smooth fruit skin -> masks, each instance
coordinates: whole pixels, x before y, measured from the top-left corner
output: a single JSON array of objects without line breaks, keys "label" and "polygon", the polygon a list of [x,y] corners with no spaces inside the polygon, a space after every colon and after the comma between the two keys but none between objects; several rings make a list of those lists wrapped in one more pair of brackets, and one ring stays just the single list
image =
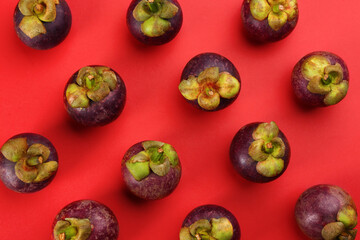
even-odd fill
[{"label": "smooth fruit skin", "polygon": [[280,174],[276,176],[272,177],[267,177],[263,176],[256,171],[256,166],[257,162],[252,159],[248,154],[248,150],[251,144],[255,140],[251,137],[253,132],[258,126],[262,122],[255,122],[246,125],[239,130],[234,137],[231,143],[230,150],[230,159],[233,166],[238,173],[244,178],[250,181],[258,183],[263,183],[272,181],[278,178],[284,173],[288,166],[290,158],[290,146],[288,141],[283,132],[279,131],[279,137],[283,140],[286,149],[284,157],[280,158],[284,160],[284,168]]},{"label": "smooth fruit skin", "polygon": [[14,19],[15,29],[18,36],[23,43],[32,48],[40,50],[44,50],[52,48],[58,45],[65,39],[69,32],[72,24],[72,17],[70,9],[68,5],[65,0],[59,0],[59,4],[56,7],[56,19],[52,22],[43,22],[46,29],[46,34],[41,34],[31,39],[31,38],[26,35],[20,30],[19,25],[24,15],[22,14],[17,5],[14,14]]},{"label": "smooth fruit skin", "polygon": [[306,59],[312,56],[318,55],[326,57],[332,65],[336,63],[339,63],[343,69],[343,73],[344,75],[343,79],[349,80],[349,71],[347,66],[343,59],[336,55],[330,52],[324,51],[316,51],[310,53],[306,55],[297,62],[293,69],[291,78],[293,91],[298,101],[303,104],[307,106],[314,107],[324,107],[329,105],[324,104],[324,100],[325,96],[320,94],[311,93],[307,88],[309,81],[305,79],[301,71],[301,67]]},{"label": "smooth fruit skin", "polygon": [[327,224],[331,222],[335,222],[338,211],[344,206],[349,204],[355,209],[357,209],[350,195],[339,187],[334,185],[323,184],[321,185],[316,185],[310,188],[303,192],[297,201],[295,208],[295,215],[296,221],[299,227],[305,235],[314,240],[323,240],[321,233],[323,227]]},{"label": "smooth fruit skin", "polygon": [[[92,200],[79,200],[69,204],[62,209],[57,215],[54,220],[52,229],[53,229],[57,221],[62,220],[66,218],[70,218],[89,219],[93,227],[90,237],[86,240],[118,240],[119,226],[116,217],[112,211],[106,206],[96,201]],[[52,233],[52,239],[55,239],[53,235]]]},{"label": "smooth fruit skin", "polygon": [[[72,108],[69,104],[66,98],[66,90],[69,84],[76,82],[78,71],[71,76],[66,85],[64,90],[63,99],[66,109],[70,116],[78,123],[83,126],[89,127],[102,126],[107,124],[117,119],[123,110],[126,100],[126,89],[125,84],[120,75],[110,68],[116,75],[117,79],[117,87],[113,90],[102,100],[98,102],[91,102],[90,106],[86,108]],[[97,65],[92,65],[91,67],[99,66]]]},{"label": "smooth fruit skin", "polygon": [[228,72],[237,79],[240,83],[240,88],[238,94],[234,97],[230,99],[221,98],[219,106],[213,110],[206,110],[200,107],[197,100],[185,100],[190,103],[195,107],[201,110],[208,111],[217,111],[225,108],[234,102],[237,98],[241,90],[241,81],[239,73],[234,65],[231,61],[224,57],[216,53],[212,53],[208,52],[209,53],[202,53],[197,55],[190,60],[186,65],[182,72],[181,79],[180,81],[184,79],[188,79],[190,75],[198,76],[201,72],[207,68],[212,67],[219,67],[219,72],[224,72],[224,71]]},{"label": "smooth fruit skin", "polygon": [[154,200],[163,198],[167,196],[174,191],[180,180],[181,176],[181,165],[179,160],[178,165],[174,168],[171,167],[169,172],[165,176],[161,177],[151,172],[149,176],[142,180],[138,181],[133,177],[127,168],[125,164],[131,157],[144,150],[141,142],[139,142],[130,147],[125,154],[122,161],[121,168],[122,176],[127,187],[133,194],[140,198],[147,200]]},{"label": "smooth fruit skin", "polygon": [[183,222],[182,227],[188,227],[195,222],[201,219],[204,219],[211,220],[211,218],[218,218],[225,217],[231,222],[234,231],[231,240],[240,240],[241,234],[240,227],[238,222],[235,216],[229,211],[223,207],[217,205],[213,205],[209,204],[210,205],[203,205],[196,208],[191,211],[186,217]]},{"label": "smooth fruit skin", "polygon": [[147,45],[161,45],[169,42],[176,37],[182,26],[183,20],[183,15],[182,10],[177,0],[167,0],[176,5],[179,9],[176,15],[172,18],[168,20],[171,24],[171,28],[166,33],[161,36],[157,37],[149,37],[143,34],[141,30],[141,22],[136,21],[136,20],[133,16],[133,11],[137,4],[142,0],[132,0],[128,9],[126,19],[128,28],[131,34],[139,41]]},{"label": "smooth fruit skin", "polygon": [[[0,151],[0,177],[5,186],[12,190],[16,192],[23,193],[31,193],[36,192],[46,187],[55,178],[56,172],[48,179],[44,181],[37,183],[25,183],[18,178],[15,173],[15,169],[14,168],[16,163],[10,161],[5,158]],[[35,143],[39,143],[44,145],[49,148],[50,152],[49,156],[48,161],[54,161],[58,162],[58,155],[56,150],[52,143],[46,138],[38,134],[32,133],[24,133],[13,136],[9,139],[24,137],[26,137],[28,146],[29,146]]]},{"label": "smooth fruit skin", "polygon": [[272,29],[269,25],[267,20],[259,21],[253,17],[250,11],[250,5],[249,0],[244,0],[242,6],[241,11],[241,15],[242,21],[246,35],[250,39],[255,42],[261,43],[274,42],[282,39],[286,37],[293,31],[297,24],[298,20],[298,13],[293,20],[286,22],[284,26],[280,30],[276,31]]}]

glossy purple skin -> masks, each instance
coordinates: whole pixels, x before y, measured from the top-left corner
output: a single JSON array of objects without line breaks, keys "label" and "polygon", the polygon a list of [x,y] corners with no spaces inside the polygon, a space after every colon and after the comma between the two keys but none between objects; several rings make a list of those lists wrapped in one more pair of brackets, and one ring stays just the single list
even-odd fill
[{"label": "glossy purple skin", "polygon": [[[102,126],[107,124],[113,121],[118,118],[122,111],[125,105],[126,99],[126,89],[125,84],[121,78],[118,73],[111,69],[116,75],[117,79],[117,87],[108,94],[103,100],[96,102],[91,101],[90,106],[86,108],[72,108],[69,104],[66,98],[66,90],[69,84],[76,82],[78,71],[72,75],[65,86],[63,98],[66,110],[69,114],[75,121],[81,125],[86,126]],[[90,66],[95,68],[95,65]]]},{"label": "glossy purple skin", "polygon": [[46,34],[41,34],[31,39],[31,38],[26,35],[20,30],[19,25],[21,21],[24,16],[20,11],[17,4],[14,14],[14,19],[15,29],[18,36],[23,43],[32,48],[40,50],[44,50],[52,48],[59,44],[65,39],[69,32],[71,27],[72,21],[72,17],[71,12],[68,5],[65,0],[59,0],[59,4],[56,5],[56,19],[52,22],[42,22],[47,30]]},{"label": "glossy purple skin", "polygon": [[[119,226],[116,217],[112,211],[106,206],[98,202],[91,200],[80,200],[71,203],[66,206],[59,212],[54,221],[52,229],[54,229],[54,227],[59,220],[65,220],[65,218],[89,219],[93,228],[90,237],[86,240],[118,240]],[[52,233],[52,239],[55,239],[54,235]]]},{"label": "glossy purple skin", "polygon": [[243,24],[247,37],[253,41],[260,43],[273,42],[280,40],[288,36],[294,29],[298,21],[298,13],[294,19],[285,23],[282,28],[277,31],[274,30],[269,26],[267,18],[261,22],[253,17],[250,10],[250,4],[248,0],[244,0],[242,5],[241,12],[241,16]]},{"label": "glossy purple skin", "polygon": [[356,207],[350,195],[338,186],[332,185],[323,184],[321,185],[316,185],[308,189],[302,193],[297,202],[295,208],[295,217],[298,225],[305,235],[314,240],[322,240],[321,232],[323,227],[327,224],[331,222],[337,222],[336,217],[339,210],[345,205],[349,205],[356,209]]},{"label": "glossy purple skin", "polygon": [[126,166],[125,162],[131,158],[131,157],[144,150],[141,142],[134,145],[128,149],[123,158],[121,168],[122,175],[125,183],[128,189],[135,195],[140,198],[147,200],[154,200],[163,198],[167,196],[174,191],[180,180],[181,176],[181,165],[179,160],[177,167],[171,167],[169,172],[164,176],[158,176],[152,172],[145,178],[140,181],[136,180],[129,171]]},{"label": "glossy purple skin", "polygon": [[212,112],[213,111],[217,111],[223,109],[233,103],[237,98],[241,90],[241,81],[239,73],[231,61],[224,57],[218,54],[214,53],[202,53],[194,57],[188,62],[183,70],[180,81],[186,79],[188,79],[190,75],[198,76],[201,72],[210,67],[219,67],[219,72],[225,71],[229,73],[237,79],[240,83],[240,87],[239,91],[237,95],[230,99],[221,98],[219,106],[213,110],[207,110],[203,108],[199,105],[197,100],[186,100],[194,106],[199,109],[206,111]]},{"label": "glossy purple skin", "polygon": [[[0,177],[5,186],[14,191],[21,193],[29,193],[36,192],[46,187],[53,180],[55,176],[57,171],[48,179],[44,181],[37,183],[26,183],[22,181],[16,176],[15,171],[15,167],[16,163],[8,160],[7,160],[0,151]],[[13,136],[10,139],[26,137],[28,146],[30,146],[35,143],[39,143],[44,145],[49,148],[50,152],[49,157],[47,161],[54,161],[58,162],[58,155],[56,149],[48,139],[38,134],[32,133],[24,133]]]},{"label": "glossy purple skin", "polygon": [[156,37],[149,37],[143,34],[141,30],[141,26],[142,22],[138,22],[133,16],[133,11],[137,4],[142,0],[133,0],[130,5],[127,11],[127,25],[129,30],[134,37],[141,42],[148,45],[160,45],[169,42],[176,37],[181,28],[183,20],[183,15],[182,10],[177,0],[167,0],[176,5],[179,9],[176,15],[172,19],[167,19],[171,24],[171,28],[167,31],[162,36]]},{"label": "glossy purple skin", "polygon": [[255,140],[251,137],[253,132],[258,126],[262,122],[255,122],[244,126],[237,132],[232,141],[230,148],[230,159],[232,164],[235,169],[241,176],[250,181],[260,183],[264,183],[272,181],[278,178],[284,173],[288,166],[290,158],[290,146],[288,141],[284,134],[279,129],[279,136],[283,141],[285,145],[285,155],[280,159],[284,159],[284,168],[282,172],[278,175],[273,177],[267,177],[263,176],[256,171],[256,166],[258,162],[253,160],[248,154],[248,150],[251,144]]},{"label": "glossy purple skin", "polygon": [[234,215],[231,212],[224,208],[220,206],[216,205],[203,205],[194,209],[188,214],[183,222],[182,227],[188,227],[198,220],[204,219],[211,220],[211,218],[219,218],[224,217],[228,219],[231,223],[233,227],[233,236],[230,240],[240,240],[241,234],[240,227],[238,222]]},{"label": "glossy purple skin", "polygon": [[332,65],[338,63],[342,66],[343,70],[343,79],[349,81],[349,72],[347,66],[344,61],[338,56],[332,53],[324,51],[317,51],[308,54],[299,60],[295,66],[292,72],[292,87],[295,95],[299,102],[305,105],[313,107],[320,107],[331,106],[325,104],[324,101],[325,95],[311,93],[307,88],[309,81],[305,79],[301,71],[301,67],[304,61],[311,56],[318,55],[326,57]]}]

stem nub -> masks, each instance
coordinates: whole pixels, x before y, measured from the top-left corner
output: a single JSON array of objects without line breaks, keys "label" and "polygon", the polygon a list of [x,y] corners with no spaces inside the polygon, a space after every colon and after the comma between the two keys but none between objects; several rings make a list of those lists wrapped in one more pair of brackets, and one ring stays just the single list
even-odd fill
[{"label": "stem nub", "polygon": [[45,7],[42,3],[38,3],[34,6],[33,10],[36,15],[42,14],[44,12],[45,8]]},{"label": "stem nub", "polygon": [[153,0],[147,0],[147,4],[151,12],[155,13],[159,11],[159,7],[157,3]]}]

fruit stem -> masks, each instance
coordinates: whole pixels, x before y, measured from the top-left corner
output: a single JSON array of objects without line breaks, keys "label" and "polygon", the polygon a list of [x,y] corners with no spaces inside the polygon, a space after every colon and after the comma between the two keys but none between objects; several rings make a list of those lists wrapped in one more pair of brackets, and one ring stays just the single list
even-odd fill
[{"label": "fruit stem", "polygon": [[41,156],[37,157],[33,157],[29,158],[26,162],[29,166],[35,166],[39,164],[43,163],[43,157]]},{"label": "fruit stem", "polygon": [[158,4],[154,1],[156,0],[147,0],[147,4],[151,12],[156,13],[158,10],[159,12],[159,9]]},{"label": "fruit stem", "polygon": [[45,8],[43,4],[39,3],[38,3],[34,6],[33,10],[36,15],[38,15],[42,13],[43,13],[43,12]]},{"label": "fruit stem", "polygon": [[274,13],[278,13],[284,10],[285,9],[283,5],[279,4],[275,5],[274,5],[272,10],[273,10]]},{"label": "fruit stem", "polygon": [[264,148],[266,153],[272,153],[273,151],[273,146],[271,142],[266,143],[264,144]]},{"label": "fruit stem", "polygon": [[322,83],[325,85],[327,85],[331,83],[332,81],[332,79],[330,75],[326,74],[325,75],[322,79]]}]

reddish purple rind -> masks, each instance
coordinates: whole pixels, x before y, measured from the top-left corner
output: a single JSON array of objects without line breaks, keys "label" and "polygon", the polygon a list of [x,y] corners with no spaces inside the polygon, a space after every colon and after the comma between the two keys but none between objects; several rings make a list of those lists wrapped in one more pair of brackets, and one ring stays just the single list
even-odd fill
[{"label": "reddish purple rind", "polygon": [[[126,89],[124,81],[121,78],[113,69],[109,69],[114,72],[117,78],[117,85],[114,90],[110,91],[109,95],[102,100],[97,102],[90,101],[90,106],[86,108],[72,108],[68,102],[66,98],[66,90],[69,84],[76,83],[76,80],[78,72],[74,73],[68,81],[65,87],[63,97],[65,107],[70,116],[78,123],[84,126],[102,126],[107,124],[113,121],[118,118],[122,111],[125,105],[126,99]],[[96,67],[100,65],[93,65],[89,67]]]},{"label": "reddish purple rind", "polygon": [[182,227],[188,227],[198,220],[203,219],[211,220],[211,218],[219,218],[224,217],[228,219],[231,223],[233,227],[233,236],[230,240],[240,240],[241,234],[240,227],[238,222],[234,215],[229,211],[223,207],[216,205],[212,205],[208,204],[210,205],[203,205],[196,208],[191,211],[186,217],[183,222]]},{"label": "reddish purple rind", "polygon": [[276,176],[272,177],[267,177],[263,176],[256,171],[256,166],[258,162],[253,160],[248,153],[249,148],[251,144],[254,140],[252,137],[253,132],[258,126],[261,122],[255,122],[244,126],[237,132],[232,141],[230,148],[230,159],[232,164],[235,169],[241,176],[250,181],[259,183],[263,183],[272,181],[278,178],[284,173],[288,166],[291,154],[289,142],[283,133],[279,130],[278,138],[279,137],[282,139],[285,145],[285,155],[280,159],[284,160],[284,168],[281,173]]},{"label": "reddish purple rind", "polygon": [[[38,183],[26,183],[22,181],[16,176],[15,171],[15,167],[16,163],[8,160],[7,160],[0,151],[0,177],[5,186],[14,191],[21,193],[29,193],[36,192],[46,187],[53,180],[55,176],[57,171],[55,171],[53,175],[48,179]],[[27,143],[29,147],[33,144],[39,143],[49,148],[50,152],[49,157],[47,161],[54,161],[58,162],[58,155],[56,150],[52,143],[46,138],[38,134],[32,133],[24,133],[13,136],[9,139],[20,138],[26,137]]]},{"label": "reddish purple rind", "polygon": [[316,51],[306,55],[298,61],[294,68],[292,72],[292,87],[295,95],[298,100],[305,105],[315,107],[322,107],[329,106],[324,103],[324,99],[326,95],[311,93],[307,88],[309,81],[305,79],[301,71],[302,65],[306,59],[312,56],[317,55],[325,57],[329,60],[332,65],[339,63],[343,70],[343,79],[349,81],[349,72],[346,64],[343,59],[336,55],[332,53],[325,51]]},{"label": "reddish purple rind", "polygon": [[243,24],[247,37],[253,41],[261,43],[274,42],[282,39],[286,37],[293,31],[297,24],[298,20],[298,12],[292,21],[288,21],[277,31],[274,30],[269,26],[267,18],[261,22],[253,17],[250,10],[250,5],[248,0],[244,0],[242,6],[241,11],[241,15]]},{"label": "reddish purple rind", "polygon": [[[68,218],[89,219],[92,226],[92,231],[90,236],[87,240],[118,240],[119,226],[116,217],[110,208],[98,202],[91,200],[80,200],[71,203],[66,206],[59,212],[54,221],[52,228],[56,225],[57,221],[64,220]],[[52,239],[55,239],[53,235],[52,233]]]},{"label": "reddish purple rind", "polygon": [[182,10],[177,0],[167,0],[174,4],[178,7],[178,11],[174,17],[170,19],[165,19],[171,23],[171,28],[165,32],[162,36],[156,37],[149,37],[143,34],[141,30],[141,26],[142,22],[137,21],[133,16],[133,11],[137,4],[142,0],[132,0],[129,7],[127,11],[127,25],[129,30],[134,37],[141,42],[148,45],[160,45],[169,42],[176,37],[181,28],[183,20],[183,15]]},{"label": "reddish purple rind", "polygon": [[338,186],[323,184],[321,185],[316,185],[308,189],[302,193],[297,202],[295,208],[295,217],[298,225],[305,235],[314,240],[323,240],[321,233],[324,226],[329,223],[337,221],[337,213],[343,206],[348,205],[352,206],[356,211],[356,207],[350,195]]},{"label": "reddish purple rind", "polygon": [[164,176],[159,176],[151,172],[147,177],[140,181],[137,181],[132,175],[127,168],[125,163],[133,156],[140,152],[144,150],[141,142],[134,145],[128,149],[123,158],[122,163],[121,170],[124,181],[128,189],[135,195],[140,198],[148,200],[154,200],[163,198],[167,196],[174,191],[180,180],[181,176],[181,165],[179,160],[177,167],[171,167],[168,173]]},{"label": "reddish purple rind", "polygon": [[18,36],[23,43],[32,48],[40,50],[44,50],[52,48],[59,44],[65,39],[69,32],[71,27],[72,21],[72,17],[70,9],[68,5],[65,0],[59,0],[59,4],[56,4],[56,19],[52,22],[42,22],[46,30],[46,34],[41,34],[33,38],[28,37],[19,27],[19,25],[24,16],[20,11],[17,4],[14,14],[14,19],[15,29]]},{"label": "reddish purple rind", "polygon": [[188,79],[190,75],[198,76],[201,72],[210,67],[218,67],[220,72],[228,72],[238,80],[240,84],[239,92],[231,99],[220,98],[220,103],[218,107],[213,110],[207,110],[203,108],[199,105],[197,100],[186,100],[194,106],[199,109],[206,111],[217,111],[223,109],[233,103],[237,98],[240,92],[241,88],[241,81],[239,73],[236,68],[231,61],[224,57],[218,54],[214,53],[201,53],[192,58],[186,65],[182,73],[180,81],[183,80]]}]

